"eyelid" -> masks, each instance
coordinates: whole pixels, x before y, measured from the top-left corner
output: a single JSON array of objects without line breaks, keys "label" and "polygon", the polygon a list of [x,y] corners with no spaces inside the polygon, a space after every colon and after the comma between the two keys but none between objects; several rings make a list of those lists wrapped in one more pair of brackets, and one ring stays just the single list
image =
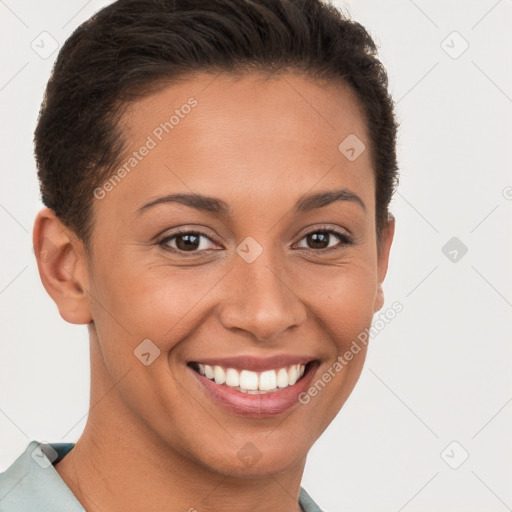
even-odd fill
[{"label": "eyelid", "polygon": [[[339,241],[339,244],[333,247],[321,249],[311,249],[302,247],[299,249],[303,249],[319,253],[324,253],[342,248],[343,246],[352,245],[354,241],[351,235],[340,230],[326,225],[319,225],[311,227],[301,234],[298,242],[302,241],[309,234],[321,232],[331,234],[337,237]],[[157,237],[156,244],[158,246],[165,246],[170,241],[181,235],[188,234],[193,234],[203,236],[218,246],[212,239],[212,237],[198,228],[177,228],[177,230],[170,234],[159,237]],[[208,249],[189,251],[185,251],[169,246],[167,250],[186,256],[196,256],[201,255],[213,249]]]},{"label": "eyelid", "polygon": [[329,232],[334,233],[347,238],[352,238],[351,233],[346,229],[342,229],[338,227],[334,227],[328,224],[326,225],[315,225],[308,228],[301,234],[301,240],[305,236],[311,233],[320,232]]},{"label": "eyelid", "polygon": [[[180,228],[177,230],[170,234],[162,236],[157,238],[156,242],[155,242],[157,246],[164,246],[168,241],[172,240],[181,235],[192,234],[199,235],[210,240],[213,244],[218,245],[212,238],[211,236],[199,229],[195,228],[194,229],[188,228]],[[195,256],[200,255],[211,249],[190,251],[184,251],[177,249],[173,247],[169,247],[169,250],[173,251],[186,256],[190,255],[190,256],[194,255]]]},{"label": "eyelid", "polygon": [[344,232],[338,228],[334,228],[326,225],[324,226],[314,226],[301,234],[299,240],[299,242],[303,240],[307,235],[318,232],[331,234],[337,237],[339,241],[339,244],[333,247],[326,248],[322,249],[317,249],[299,248],[319,253],[324,253],[328,252],[332,250],[336,250],[340,249],[345,246],[354,244],[354,240],[352,236],[348,233]]}]

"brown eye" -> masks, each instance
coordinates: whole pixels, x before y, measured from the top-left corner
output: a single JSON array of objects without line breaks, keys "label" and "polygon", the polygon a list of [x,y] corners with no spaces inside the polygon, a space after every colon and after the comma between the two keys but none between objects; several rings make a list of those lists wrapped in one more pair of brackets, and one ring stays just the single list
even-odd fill
[{"label": "brown eye", "polygon": [[335,242],[338,238],[338,247],[340,248],[343,246],[351,244],[352,242],[348,236],[335,230],[328,229],[330,230],[318,230],[307,233],[301,240],[305,240],[307,245],[306,247],[302,246],[302,248],[317,250],[336,249],[336,243],[330,245],[331,242]]},{"label": "brown eye", "polygon": [[194,231],[182,231],[163,238],[157,244],[168,250],[180,252],[186,252],[190,253],[201,252],[208,249],[208,244],[203,242],[203,238],[211,242],[210,238],[205,233]]},{"label": "brown eye", "polygon": [[201,235],[193,234],[182,234],[175,237],[176,239],[176,245],[178,249],[186,251],[198,249],[200,245],[200,239]]}]

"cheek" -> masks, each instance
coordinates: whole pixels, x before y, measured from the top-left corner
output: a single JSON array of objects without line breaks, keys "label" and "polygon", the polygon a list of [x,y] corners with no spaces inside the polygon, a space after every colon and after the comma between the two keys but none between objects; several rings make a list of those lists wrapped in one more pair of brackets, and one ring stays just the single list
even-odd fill
[{"label": "cheek", "polygon": [[345,262],[337,268],[330,266],[324,268],[320,267],[313,273],[303,275],[301,279],[304,289],[302,297],[313,314],[328,331],[340,351],[345,349],[346,345],[350,345],[353,340],[370,325],[374,314],[373,308],[377,289],[377,279],[375,265],[370,256],[365,259],[355,259]]},{"label": "cheek", "polygon": [[[196,266],[173,268],[163,262],[140,262],[118,258],[115,265],[105,264],[95,272],[94,283],[93,318],[102,343],[117,344],[117,353],[124,342],[130,347],[129,356],[141,341],[149,337],[163,352],[170,350],[180,340],[187,336],[191,327],[204,321],[215,307],[232,293],[236,276],[226,274],[226,268],[213,266]],[[322,265],[303,264],[283,270],[282,278],[285,283],[293,283],[291,288],[296,300],[301,301],[310,312],[313,322],[316,317],[327,331],[326,335],[335,340],[339,352],[371,323],[377,283],[375,265],[370,252],[361,250],[337,264]]]},{"label": "cheek", "polygon": [[202,310],[200,305],[215,294],[210,292],[225,272],[219,272],[212,270],[200,272],[196,267],[173,269],[164,264],[154,265],[148,264],[138,265],[134,262],[122,268],[120,264],[112,272],[104,271],[95,277],[96,282],[95,291],[102,305],[95,308],[95,313],[101,320],[101,326],[97,324],[97,329],[110,333],[113,340],[128,337],[131,341],[132,349],[145,338],[153,339],[162,351],[169,350],[186,332],[192,319],[197,322],[197,316]]},{"label": "cheek", "polygon": [[[304,402],[319,423],[318,436],[328,426],[343,406],[355,387],[363,369],[367,351],[367,330],[371,324],[373,316],[373,303],[376,291],[375,275],[371,265],[362,264],[358,265],[353,264],[335,272],[331,271],[329,286],[323,286],[324,292],[320,294],[317,287],[316,301],[310,301],[310,308],[315,316],[317,325],[323,326],[323,334],[330,340],[324,344],[329,350],[328,359],[319,371],[303,398]],[[324,283],[317,274],[317,286]]]},{"label": "cheek", "polygon": [[332,300],[326,308],[326,314],[329,314],[331,327],[338,335],[335,339],[340,340],[339,348],[344,349],[346,344],[349,343],[370,325],[373,315],[373,307],[376,290],[376,285],[369,275],[354,275],[339,284],[339,286],[332,295]]}]

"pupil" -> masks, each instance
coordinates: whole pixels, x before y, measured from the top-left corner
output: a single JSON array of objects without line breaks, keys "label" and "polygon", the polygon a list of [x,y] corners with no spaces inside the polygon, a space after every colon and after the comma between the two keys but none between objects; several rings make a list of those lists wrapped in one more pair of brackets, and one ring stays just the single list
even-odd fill
[{"label": "pupil", "polygon": [[[328,241],[329,233],[325,233],[321,232],[319,233],[313,233],[308,235],[308,243],[311,242],[313,243],[311,244],[313,248],[326,248],[328,245]],[[316,245],[320,242],[320,246]],[[322,245],[322,244],[326,244],[327,245]]]},{"label": "pupil", "polygon": [[[180,250],[185,250],[197,249],[199,242],[199,236],[192,234],[184,234],[177,237],[177,245]],[[321,232],[317,232],[308,235],[308,242],[312,248],[324,248],[328,247],[328,243],[329,233]]]},{"label": "pupil", "polygon": [[[199,236],[192,234],[185,234],[177,237],[176,242],[177,245],[180,250],[185,250],[196,249],[199,244]],[[180,243],[180,241],[184,241],[185,240],[187,241],[184,243]],[[189,239],[193,239],[192,243]]]}]

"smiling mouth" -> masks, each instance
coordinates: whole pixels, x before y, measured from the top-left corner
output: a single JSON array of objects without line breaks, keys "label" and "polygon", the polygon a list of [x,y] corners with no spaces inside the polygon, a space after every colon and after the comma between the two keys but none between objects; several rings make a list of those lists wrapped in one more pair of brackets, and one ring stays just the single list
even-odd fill
[{"label": "smiling mouth", "polygon": [[267,394],[277,392],[283,389],[294,385],[303,378],[315,361],[311,361],[305,364],[294,364],[280,367],[259,372],[216,365],[210,365],[193,361],[186,364],[197,373],[218,385],[227,387],[242,393],[251,394]]}]

